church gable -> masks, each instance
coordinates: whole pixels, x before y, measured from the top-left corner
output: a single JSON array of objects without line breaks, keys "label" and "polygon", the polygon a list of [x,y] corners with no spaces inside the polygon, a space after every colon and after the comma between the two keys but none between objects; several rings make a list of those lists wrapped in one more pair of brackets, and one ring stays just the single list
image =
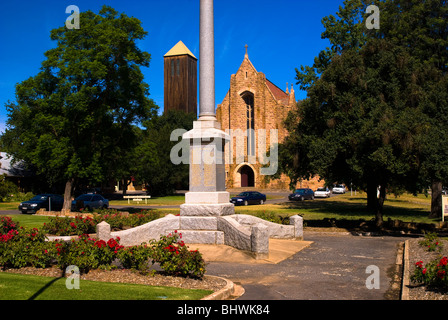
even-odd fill
[{"label": "church gable", "polygon": [[[286,92],[267,79],[264,73],[258,72],[249,59],[246,51],[244,59],[236,73],[230,76],[230,88],[221,104],[217,107],[216,116],[223,130],[229,130],[232,138],[230,147],[226,145],[226,154],[230,148],[229,160],[225,165],[226,175],[226,188],[244,188],[253,187],[259,189],[288,189],[290,180],[283,174],[280,178],[267,181],[260,171],[263,166],[258,159],[260,135],[258,130],[265,129],[266,139],[260,142],[266,141],[266,147],[263,152],[269,150],[271,141],[271,129],[277,130],[277,143],[282,143],[288,134],[284,122],[289,112],[296,104],[294,89],[287,88]],[[304,186],[313,187],[317,184],[317,181],[303,182]],[[241,161],[240,150],[245,160]],[[238,153],[239,159],[235,158]]]},{"label": "church gable", "polygon": [[[217,118],[221,122],[223,129],[239,129],[246,130],[247,126],[247,121],[246,117],[253,116],[254,120],[254,125],[253,129],[278,129],[283,130],[282,123],[286,116],[290,108],[289,104],[292,97],[267,79],[263,72],[258,72],[251,62],[246,51],[246,55],[236,73],[231,76],[230,88],[222,103],[218,106],[217,113]],[[253,110],[248,106],[247,101],[253,101]],[[281,132],[280,136],[285,136]],[[251,94],[254,97],[250,98]]]},{"label": "church gable", "polygon": [[234,80],[238,89],[238,94],[242,94],[245,91],[249,91],[255,94],[256,89],[257,85],[257,81],[259,74],[248,58],[249,57],[245,57],[245,58],[234,76]]}]

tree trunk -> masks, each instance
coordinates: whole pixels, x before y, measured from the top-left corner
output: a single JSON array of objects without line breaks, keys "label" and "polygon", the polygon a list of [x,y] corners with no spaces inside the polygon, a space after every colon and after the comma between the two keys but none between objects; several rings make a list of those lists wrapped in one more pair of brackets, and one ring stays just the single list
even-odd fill
[{"label": "tree trunk", "polygon": [[382,227],[383,223],[383,211],[384,203],[386,196],[386,185],[382,184],[380,187],[379,197],[377,199],[376,220],[376,226],[378,227]]},{"label": "tree trunk", "polygon": [[377,209],[378,201],[377,190],[378,186],[377,182],[373,179],[369,179],[367,182],[367,206],[368,208],[376,211]]},{"label": "tree trunk", "polygon": [[132,181],[125,178],[124,178],[121,180],[122,184],[122,195],[125,196],[127,195],[128,186],[129,186],[131,182]]},{"label": "tree trunk", "polygon": [[441,218],[442,216],[442,183],[443,182],[434,180],[432,181],[431,190],[431,212],[429,216],[431,218]]},{"label": "tree trunk", "polygon": [[64,201],[63,210],[67,212],[70,212],[71,210],[72,196],[74,184],[74,179],[72,178],[68,180],[67,181],[65,186],[64,197]]}]

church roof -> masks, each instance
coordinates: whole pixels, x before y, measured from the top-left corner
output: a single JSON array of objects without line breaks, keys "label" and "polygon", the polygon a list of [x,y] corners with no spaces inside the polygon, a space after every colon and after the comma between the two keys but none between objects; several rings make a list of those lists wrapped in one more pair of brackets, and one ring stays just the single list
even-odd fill
[{"label": "church roof", "polygon": [[30,176],[31,174],[30,170],[25,169],[23,161],[19,161],[14,164],[12,162],[12,156],[4,152],[0,152],[0,175],[6,174],[6,176],[13,177],[23,177]]},{"label": "church roof", "polygon": [[182,41],[179,41],[173,48],[164,55],[164,57],[177,56],[184,55],[188,55],[192,57],[197,60],[197,59],[193,54],[186,46]]},{"label": "church roof", "polygon": [[276,100],[289,99],[289,95],[282,90],[270,81],[267,78],[266,80],[266,84],[274,96]]}]

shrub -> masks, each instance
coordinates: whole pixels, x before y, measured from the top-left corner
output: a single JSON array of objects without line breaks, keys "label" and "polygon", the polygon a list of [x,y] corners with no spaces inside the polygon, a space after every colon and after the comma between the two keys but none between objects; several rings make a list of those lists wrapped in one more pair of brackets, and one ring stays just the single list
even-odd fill
[{"label": "shrub", "polygon": [[1,217],[0,220],[0,234],[3,235],[7,234],[12,230],[18,230],[19,228],[19,224],[18,222],[14,222],[10,217]]},{"label": "shrub", "polygon": [[51,265],[53,260],[53,251],[50,244],[45,241],[44,235],[35,228],[31,229],[21,227],[17,230],[11,229],[6,235],[2,235],[0,239],[0,265],[4,268],[20,268],[29,266],[45,268]]},{"label": "shrub", "polygon": [[442,257],[444,258],[434,260],[423,267],[423,261],[419,261],[415,264],[415,268],[414,273],[411,278],[412,281],[418,283],[422,283],[431,288],[435,288],[440,289],[446,292],[448,288],[448,274],[447,276],[448,268],[448,257]]},{"label": "shrub", "polygon": [[18,187],[12,182],[6,179],[6,174],[2,174],[1,176],[0,174],[0,202],[3,201],[8,201],[9,197],[13,194],[18,193]]},{"label": "shrub", "polygon": [[192,277],[202,278],[205,272],[205,263],[200,253],[196,250],[190,251],[181,239],[182,235],[175,231],[174,234],[170,234],[167,236],[162,236],[160,240],[156,242],[153,242],[154,251],[153,262],[159,263],[161,267],[167,274],[171,275],[194,276]]},{"label": "shrub", "polygon": [[425,240],[419,241],[419,245],[420,245],[426,248],[427,251],[431,252],[435,251],[439,251],[440,252],[442,250],[443,246],[438,237],[436,233],[426,233],[424,239]]},{"label": "shrub", "polygon": [[8,201],[13,201],[20,202],[27,201],[31,199],[36,195],[31,192],[24,193],[20,192],[15,193],[11,194],[5,199]]},{"label": "shrub", "polygon": [[[162,236],[160,240],[154,240],[147,244],[126,248],[120,245],[118,237],[107,241],[91,238],[86,234],[82,234],[76,239],[66,242],[59,240],[51,242],[45,240],[44,233],[35,228],[31,229],[21,227],[17,228],[17,224],[8,219],[1,219],[2,226],[8,226],[0,237],[0,268],[14,268],[33,267],[44,268],[56,264],[59,268],[64,269],[70,265],[76,265],[82,273],[96,268],[109,269],[113,267],[113,263],[117,258],[124,268],[145,271],[149,270],[149,261],[160,264],[161,268],[169,275],[182,276],[189,276],[202,278],[205,273],[205,263],[201,254],[196,250],[191,252],[181,239],[181,234],[175,232],[166,236]],[[73,222],[73,219],[66,219]]]},{"label": "shrub", "polygon": [[275,223],[280,224],[289,225],[289,217],[284,217],[280,216],[273,212],[269,212],[264,211],[257,213],[255,216],[264,220]]},{"label": "shrub", "polygon": [[79,268],[81,272],[87,272],[91,269],[110,269],[114,260],[118,257],[118,251],[124,248],[119,243],[119,238],[114,239],[112,238],[107,241],[94,239],[85,234],[80,236],[77,240],[73,239],[69,242],[63,242],[57,241],[54,245],[57,251],[57,263],[59,267],[63,269],[70,265],[75,265]]},{"label": "shrub", "polygon": [[104,220],[110,225],[112,230],[121,230],[125,227],[135,227],[157,219],[161,217],[161,213],[149,210],[134,214],[124,215],[119,211],[112,209],[105,209],[102,210],[92,218],[88,217],[84,218],[78,216],[74,218],[64,217],[51,217],[48,222],[44,224],[43,232],[48,234],[60,236],[67,236],[87,234],[96,232],[96,225]]},{"label": "shrub", "polygon": [[51,217],[48,222],[44,223],[43,230],[44,233],[59,236],[67,235],[67,236],[88,234],[89,233],[96,233],[95,228],[96,224],[94,220],[89,217],[83,218],[80,216],[74,218],[64,217]]},{"label": "shrub", "polygon": [[141,244],[143,245],[124,248],[121,250],[119,252],[118,258],[123,268],[137,270],[143,273],[147,272],[149,269],[149,260],[153,255],[153,249],[145,244]]}]

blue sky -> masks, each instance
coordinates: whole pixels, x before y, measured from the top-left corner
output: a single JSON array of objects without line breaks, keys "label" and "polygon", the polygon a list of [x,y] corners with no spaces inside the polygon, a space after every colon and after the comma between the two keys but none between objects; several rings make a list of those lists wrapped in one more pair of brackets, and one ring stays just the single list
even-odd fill
[{"label": "blue sky", "polygon": [[[9,1],[1,0],[0,7],[2,18],[0,22],[0,133],[4,130],[7,117],[4,105],[8,100],[15,101],[15,84],[37,74],[44,57],[44,52],[54,47],[55,43],[49,37],[51,30],[64,25],[69,14],[64,13],[68,5],[77,5],[81,12],[91,10],[97,13],[104,4],[109,5],[118,11],[140,19],[145,30],[149,33],[145,40],[139,42],[140,48],[151,54],[150,67],[141,69],[150,88],[150,96],[163,111],[163,56],[181,39],[195,56],[199,58],[199,0],[120,0],[75,0]],[[229,88],[231,74],[235,73],[243,60],[245,51],[244,45],[248,45],[249,57],[257,70],[265,73],[266,77],[282,89],[286,89],[286,83],[295,84],[295,69],[303,65],[311,65],[320,51],[329,45],[328,40],[321,40],[321,34],[324,30],[321,22],[321,18],[337,12],[343,0],[215,0],[215,50],[216,104],[221,103]],[[297,100],[307,96],[295,86]]]}]

